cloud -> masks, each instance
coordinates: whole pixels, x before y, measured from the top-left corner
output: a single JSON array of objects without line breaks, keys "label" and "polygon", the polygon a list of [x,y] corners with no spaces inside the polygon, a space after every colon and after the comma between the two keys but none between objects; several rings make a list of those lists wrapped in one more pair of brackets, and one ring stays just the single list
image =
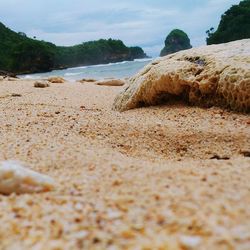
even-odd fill
[{"label": "cloud", "polygon": [[31,36],[35,36],[39,39],[53,42],[59,45],[71,45],[90,40],[96,40],[102,38],[114,38],[123,40],[129,46],[135,45],[142,46],[149,55],[157,56],[163,46],[166,35],[174,28],[179,28],[188,33],[194,46],[205,44],[206,30],[211,27],[216,27],[219,22],[221,14],[233,4],[238,4],[240,0],[174,0],[125,0],[127,1],[107,0],[104,2],[101,0],[36,0],[1,0],[0,5],[0,11],[1,21],[11,28],[17,31],[22,31]]}]

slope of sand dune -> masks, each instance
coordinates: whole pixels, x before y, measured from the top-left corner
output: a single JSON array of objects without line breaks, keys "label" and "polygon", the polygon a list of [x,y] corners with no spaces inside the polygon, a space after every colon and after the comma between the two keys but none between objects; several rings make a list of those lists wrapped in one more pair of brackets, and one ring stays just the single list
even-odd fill
[{"label": "slope of sand dune", "polygon": [[248,250],[250,245],[250,126],[250,116],[215,108],[205,109],[185,106],[181,103],[171,103],[166,106],[158,106],[131,110],[121,113],[112,110],[112,103],[122,87],[108,87],[76,83],[51,84],[46,88],[34,88],[34,81],[2,81],[0,83],[0,161],[12,159],[26,162],[34,170],[52,177],[57,181],[58,185],[55,191],[37,194],[12,195],[8,196],[0,195],[0,249],[89,249],[139,249],[243,249]]}]

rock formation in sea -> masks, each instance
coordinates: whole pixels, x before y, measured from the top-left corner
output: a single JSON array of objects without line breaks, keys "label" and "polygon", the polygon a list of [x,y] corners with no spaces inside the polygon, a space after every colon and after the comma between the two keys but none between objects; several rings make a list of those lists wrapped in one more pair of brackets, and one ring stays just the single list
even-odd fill
[{"label": "rock formation in sea", "polygon": [[192,48],[191,43],[190,45],[190,40],[187,34],[183,31],[178,29],[175,29],[170,32],[165,41],[165,46],[162,50],[160,54],[160,56],[164,56],[170,54],[183,50],[189,49]]},{"label": "rock formation in sea", "polygon": [[190,104],[209,107],[210,106],[217,106],[229,108],[233,110],[248,112],[250,111],[250,38],[229,43],[217,45],[205,46],[175,53],[156,60],[149,64],[136,75],[129,80],[125,88],[116,98],[114,104],[114,109],[122,111],[139,107],[145,105],[154,105],[176,99],[180,99]]}]

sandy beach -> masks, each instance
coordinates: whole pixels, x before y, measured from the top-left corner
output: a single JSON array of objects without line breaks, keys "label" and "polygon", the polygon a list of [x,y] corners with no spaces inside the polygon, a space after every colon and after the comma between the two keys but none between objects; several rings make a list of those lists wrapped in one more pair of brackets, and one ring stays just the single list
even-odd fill
[{"label": "sandy beach", "polygon": [[213,107],[208,109],[188,106],[177,102],[163,106],[145,107],[120,113],[111,109],[116,96],[124,87],[98,86],[92,83],[73,83],[51,84],[46,88],[34,88],[34,80],[1,80],[0,85],[0,160],[18,160],[28,163],[33,170],[43,173],[54,178],[57,184],[55,191],[48,193],[0,196],[0,250],[33,249],[37,250],[48,249],[106,249],[110,250],[123,249],[143,250],[206,249],[228,249],[249,250],[250,241],[250,116]]}]

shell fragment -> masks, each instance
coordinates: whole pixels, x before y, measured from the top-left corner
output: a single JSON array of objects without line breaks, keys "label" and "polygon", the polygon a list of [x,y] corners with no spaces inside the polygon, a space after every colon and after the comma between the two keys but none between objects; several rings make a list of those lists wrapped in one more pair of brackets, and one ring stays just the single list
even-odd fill
[{"label": "shell fragment", "polygon": [[25,164],[15,161],[4,161],[0,163],[0,194],[5,194],[7,195],[13,193],[21,194],[24,193],[32,193],[45,192],[53,190],[55,186],[55,183],[53,179],[45,175],[36,172],[28,168]]}]

